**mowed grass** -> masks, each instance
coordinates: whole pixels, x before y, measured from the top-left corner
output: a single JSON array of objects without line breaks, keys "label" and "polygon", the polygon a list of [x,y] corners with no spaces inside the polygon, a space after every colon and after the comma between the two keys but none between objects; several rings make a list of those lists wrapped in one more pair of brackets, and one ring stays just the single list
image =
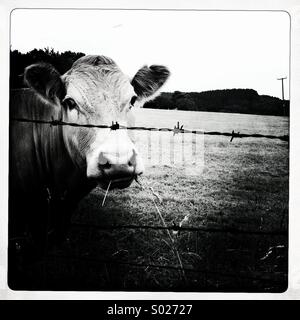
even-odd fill
[{"label": "mowed grass", "polygon": [[[245,230],[258,231],[288,230],[288,198],[289,156],[288,143],[278,140],[246,138],[229,141],[229,137],[215,136],[204,136],[204,167],[189,161],[172,165],[149,165],[141,180],[146,189],[142,189],[135,181],[128,189],[109,191],[104,207],[101,206],[105,192],[98,187],[82,200],[73,218],[67,241],[59,248],[51,251],[42,275],[44,288],[60,290],[71,290],[198,291],[283,292],[287,285],[287,257],[288,241],[287,236],[276,236],[182,231],[178,233],[170,231],[186,272],[184,277],[180,271],[168,267],[180,267],[166,230],[132,229],[102,229],[101,227],[116,225],[162,226],[163,225],[153,202],[154,198],[167,226],[177,225],[185,218],[183,226],[224,228],[229,227]],[[33,288],[40,288],[41,278],[30,281]],[[151,193],[149,186],[162,198],[161,204]],[[156,268],[157,264],[168,268]],[[36,268],[35,278],[38,273]]]}]

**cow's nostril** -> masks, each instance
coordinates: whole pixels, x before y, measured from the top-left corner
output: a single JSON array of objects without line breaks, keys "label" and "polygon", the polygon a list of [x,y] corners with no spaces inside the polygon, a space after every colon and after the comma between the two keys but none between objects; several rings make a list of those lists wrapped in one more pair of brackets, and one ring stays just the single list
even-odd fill
[{"label": "cow's nostril", "polygon": [[129,167],[133,166],[132,162],[129,161],[128,164]]},{"label": "cow's nostril", "polygon": [[111,164],[108,163],[110,162],[106,162],[103,166],[104,169],[108,169],[111,168]]}]

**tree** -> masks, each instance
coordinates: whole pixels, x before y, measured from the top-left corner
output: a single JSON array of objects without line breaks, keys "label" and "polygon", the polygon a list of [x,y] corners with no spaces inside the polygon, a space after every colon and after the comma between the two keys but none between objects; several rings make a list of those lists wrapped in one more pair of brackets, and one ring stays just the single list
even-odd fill
[{"label": "tree", "polygon": [[63,74],[70,69],[73,63],[79,58],[86,54],[80,52],[78,53],[70,51],[66,51],[61,53],[57,52],[52,48],[47,47],[43,49],[34,49],[26,53],[22,53],[17,50],[10,51],[10,88],[19,88],[24,87],[23,77],[24,69],[28,66],[34,63],[43,62],[52,64],[61,74]]}]

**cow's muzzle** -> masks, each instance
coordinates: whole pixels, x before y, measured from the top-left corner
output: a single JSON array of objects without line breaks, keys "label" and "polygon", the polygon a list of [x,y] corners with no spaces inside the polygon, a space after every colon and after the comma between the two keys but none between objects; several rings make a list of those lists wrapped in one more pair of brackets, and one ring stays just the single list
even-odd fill
[{"label": "cow's muzzle", "polygon": [[125,188],[129,186],[135,177],[143,173],[143,167],[139,163],[138,157],[134,149],[132,155],[127,161],[118,162],[120,161],[113,161],[110,155],[103,153],[100,154],[99,158],[99,162],[98,166],[102,176],[100,186],[105,189],[108,185],[109,181],[111,181],[111,185],[110,188]]}]

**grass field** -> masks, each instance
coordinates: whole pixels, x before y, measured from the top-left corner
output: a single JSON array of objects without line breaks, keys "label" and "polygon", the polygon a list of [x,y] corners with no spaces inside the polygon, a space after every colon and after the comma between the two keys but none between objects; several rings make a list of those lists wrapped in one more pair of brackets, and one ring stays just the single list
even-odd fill
[{"label": "grass field", "polygon": [[[198,271],[185,271],[185,279],[180,271],[167,268],[157,268],[152,265],[179,267],[179,262],[171,246],[166,230],[138,229],[99,229],[94,226],[125,225],[163,225],[152,200],[153,196],[147,187],[144,191],[135,181],[130,188],[123,190],[113,190],[109,192],[104,207],[101,206],[105,191],[97,188],[82,200],[76,213],[66,243],[51,252],[46,264],[47,272],[42,274],[44,288],[63,290],[99,290],[210,291],[237,291],[276,292],[285,291],[287,284],[287,257],[288,241],[287,236],[253,235],[244,234],[197,232],[184,231],[177,233],[171,232],[182,261],[184,268]],[[288,194],[289,154],[288,143],[278,140],[246,138],[229,141],[229,137],[215,136],[204,136],[204,165],[201,171],[191,162],[156,165],[149,163],[142,180],[145,186],[150,186],[161,196],[162,202],[155,201],[168,225],[178,224],[185,218],[184,226],[225,228],[230,227],[246,230],[286,230],[288,226]],[[173,127],[179,119],[185,128],[202,129],[209,131],[231,132],[233,129],[242,133],[288,134],[288,119],[281,117],[268,117],[249,115],[155,110],[139,110],[137,116],[137,125]],[[41,274],[41,266],[36,266],[29,271],[36,276],[31,279],[31,287],[39,287],[41,280],[36,274]],[[141,146],[147,142],[142,137]]]}]

